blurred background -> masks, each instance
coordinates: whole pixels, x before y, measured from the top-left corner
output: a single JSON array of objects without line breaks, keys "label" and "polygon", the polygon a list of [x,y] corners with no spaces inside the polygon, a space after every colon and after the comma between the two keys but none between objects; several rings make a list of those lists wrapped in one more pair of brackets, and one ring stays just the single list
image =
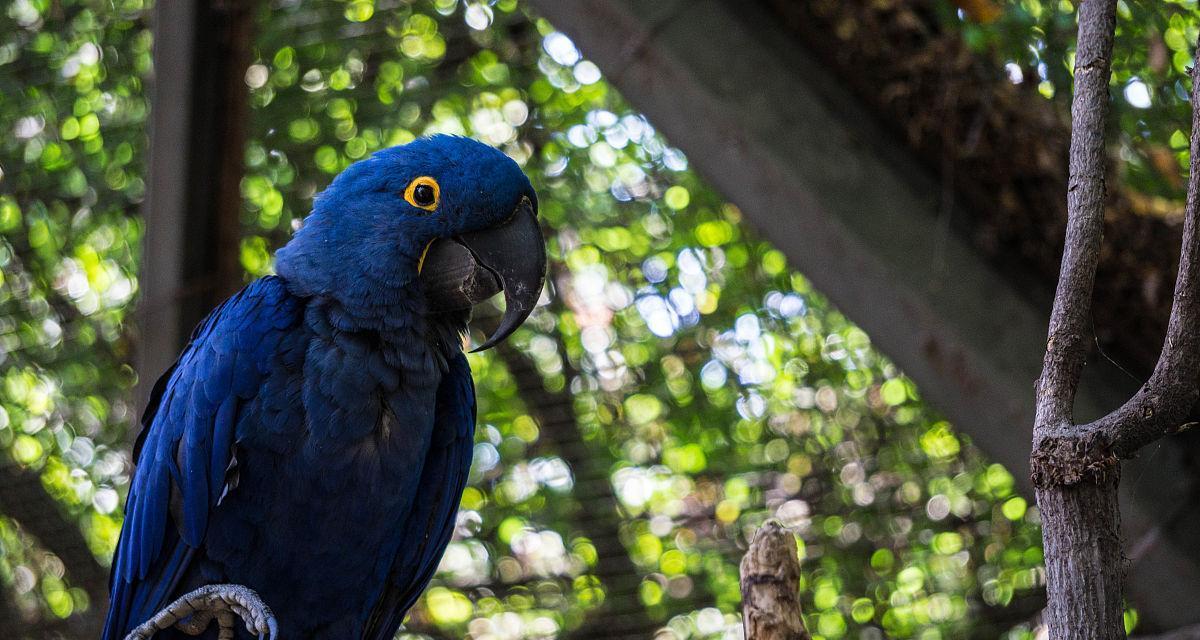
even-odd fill
[{"label": "blurred background", "polygon": [[[141,395],[173,359],[191,326],[225,295],[272,269],[272,257],[334,174],[376,150],[434,132],[468,135],[501,148],[522,165],[538,189],[551,258],[548,293],[529,323],[503,348],[471,356],[480,403],[478,441],[454,540],[400,638],[531,638],[740,639],[738,563],[748,533],[772,516],[801,536],[805,617],[815,638],[1033,638],[1044,595],[1038,516],[1026,490],[1032,397],[1062,234],[1075,6],[1068,0],[758,0],[750,2],[363,0],[212,0],[151,4],[146,0],[1,0],[0,31],[0,638],[94,638],[106,604],[107,567],[120,528]],[[1109,227],[1096,309],[1096,352],[1080,412],[1115,406],[1154,362],[1169,303],[1188,154],[1187,70],[1200,23],[1195,1],[1121,1],[1114,75]],[[1189,440],[1161,444],[1124,477],[1130,592],[1127,627],[1150,631],[1193,621],[1200,610],[1196,476]]]}]

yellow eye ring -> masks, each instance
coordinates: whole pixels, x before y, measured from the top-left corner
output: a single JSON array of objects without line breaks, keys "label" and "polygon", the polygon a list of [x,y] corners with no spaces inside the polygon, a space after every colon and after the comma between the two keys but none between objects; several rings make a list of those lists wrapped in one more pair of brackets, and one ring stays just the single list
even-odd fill
[{"label": "yellow eye ring", "polygon": [[434,178],[427,176],[416,177],[407,187],[403,195],[405,200],[413,206],[428,211],[435,211],[440,201],[440,186]]}]

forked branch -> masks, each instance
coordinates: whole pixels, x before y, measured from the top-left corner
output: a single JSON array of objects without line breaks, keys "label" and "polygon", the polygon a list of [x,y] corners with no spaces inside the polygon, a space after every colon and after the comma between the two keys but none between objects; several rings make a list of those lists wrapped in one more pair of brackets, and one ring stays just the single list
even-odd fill
[{"label": "forked branch", "polygon": [[[1152,375],[1142,388],[1120,408],[1092,423],[1075,428],[1070,413],[1089,341],[1092,291],[1102,234],[1104,183],[1103,122],[1107,113],[1109,66],[1112,49],[1115,1],[1083,3],[1080,10],[1080,33],[1075,97],[1072,110],[1071,174],[1068,199],[1068,226],[1062,266],[1051,321],[1043,372],[1039,381],[1032,478],[1037,486],[1068,485],[1111,472],[1119,459],[1133,457],[1142,446],[1181,429],[1200,395],[1200,171],[1200,76],[1193,66],[1191,160],[1180,261],[1166,339]],[[1200,65],[1200,49],[1195,63]]]}]

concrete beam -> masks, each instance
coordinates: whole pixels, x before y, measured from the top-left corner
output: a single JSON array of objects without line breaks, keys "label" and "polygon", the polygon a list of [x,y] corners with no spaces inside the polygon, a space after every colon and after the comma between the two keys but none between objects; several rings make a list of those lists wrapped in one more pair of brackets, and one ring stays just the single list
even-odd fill
[{"label": "concrete beam", "polygon": [[[717,0],[663,2],[650,0],[531,0],[544,17],[570,36],[632,104],[642,111],[717,189],[743,209],[747,219],[917,382],[923,394],[990,457],[1009,468],[1029,495],[1028,458],[1033,422],[1033,383],[1040,370],[1049,308],[1029,302],[1040,294],[1017,289],[1014,274],[999,274],[949,228],[939,208],[942,188],[827,72],[749,3]],[[1131,549],[1130,596],[1151,626],[1171,627],[1200,620],[1200,573],[1193,541],[1200,529],[1179,520],[1192,502],[1192,477],[1182,466],[1176,444],[1165,442],[1146,461],[1127,464],[1122,494],[1126,538]],[[1076,411],[1080,419],[1097,416],[1119,404],[1137,384],[1109,365],[1089,364]]]}]

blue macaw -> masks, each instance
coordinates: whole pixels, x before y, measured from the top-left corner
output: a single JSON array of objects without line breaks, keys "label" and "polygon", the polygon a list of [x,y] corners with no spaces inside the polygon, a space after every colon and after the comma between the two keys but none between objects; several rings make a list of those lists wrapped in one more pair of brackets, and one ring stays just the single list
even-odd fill
[{"label": "blue macaw", "polygon": [[[315,201],[312,213],[276,258],[277,274],[256,280],[218,307],[195,331],[177,362],[156,384],[134,449],[137,462],[111,576],[111,600],[103,640],[119,640],[179,596],[209,585],[237,584],[253,590],[276,615],[271,628],[286,640],[391,639],[433,573],[450,539],[473,448],[476,397],[462,343],[471,306],[503,290],[507,306],[499,325],[480,349],[497,344],[525,320],[538,300],[545,277],[545,246],[536,220],[537,196],[518,165],[498,150],[464,137],[433,136],[381,151],[345,169]],[[164,628],[159,638],[185,638],[180,629]]]}]

